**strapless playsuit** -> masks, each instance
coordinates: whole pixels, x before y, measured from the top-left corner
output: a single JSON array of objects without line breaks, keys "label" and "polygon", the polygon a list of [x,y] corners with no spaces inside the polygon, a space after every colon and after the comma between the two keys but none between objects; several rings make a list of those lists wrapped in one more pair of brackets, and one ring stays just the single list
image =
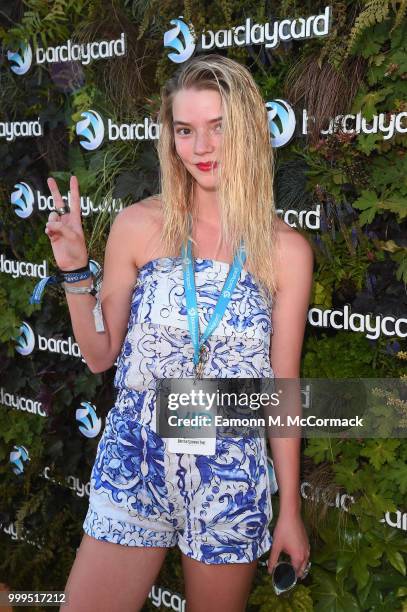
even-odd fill
[{"label": "strapless playsuit", "polygon": [[[99,442],[91,475],[89,506],[83,525],[84,532],[99,540],[130,546],[153,547],[171,547],[177,545],[185,555],[207,564],[246,563],[258,558],[271,547],[272,541],[269,525],[272,518],[272,510],[266,441],[264,437],[222,437],[216,440],[215,455],[201,455],[169,452],[164,438],[157,434],[155,423],[157,384],[161,378],[193,378],[193,348],[188,327],[181,257],[162,257],[149,262],[140,268],[131,299],[131,309],[126,336],[118,359],[114,382],[118,397],[106,417],[104,430]],[[272,301],[247,270],[242,269],[224,316],[206,343],[209,350],[202,378],[274,378],[269,356],[272,327]],[[215,306],[230,268],[229,263],[195,257],[194,264],[200,331],[205,329]]]}]

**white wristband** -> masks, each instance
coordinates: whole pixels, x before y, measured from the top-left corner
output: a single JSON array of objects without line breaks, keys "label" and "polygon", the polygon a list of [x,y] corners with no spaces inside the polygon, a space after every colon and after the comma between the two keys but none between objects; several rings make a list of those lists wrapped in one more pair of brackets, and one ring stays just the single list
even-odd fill
[{"label": "white wristband", "polygon": [[105,332],[102,309],[101,307],[99,291],[97,291],[92,282],[91,287],[70,287],[67,283],[63,283],[66,293],[83,294],[90,293],[96,297],[96,303],[92,311],[95,323],[95,327],[97,332]]}]

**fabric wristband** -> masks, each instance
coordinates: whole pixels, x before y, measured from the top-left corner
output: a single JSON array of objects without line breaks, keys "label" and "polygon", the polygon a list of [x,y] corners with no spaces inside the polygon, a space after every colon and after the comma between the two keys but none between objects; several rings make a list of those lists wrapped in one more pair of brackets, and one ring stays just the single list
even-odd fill
[{"label": "fabric wristband", "polygon": [[64,271],[58,268],[56,274],[42,278],[35,286],[32,294],[29,300],[29,304],[39,304],[41,300],[44,291],[47,285],[55,284],[59,284],[63,282],[72,283],[89,278],[92,274],[89,265],[89,258],[87,265],[72,271]]}]

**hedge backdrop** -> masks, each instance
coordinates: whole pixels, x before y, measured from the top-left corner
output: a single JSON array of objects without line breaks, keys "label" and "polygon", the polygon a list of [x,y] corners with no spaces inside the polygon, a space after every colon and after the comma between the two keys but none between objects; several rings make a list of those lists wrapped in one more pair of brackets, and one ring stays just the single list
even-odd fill
[{"label": "hedge backdrop", "polygon": [[[312,299],[304,343],[301,376],[336,378],[358,377],[406,379],[407,185],[406,131],[407,127],[407,3],[378,0],[323,3],[285,0],[277,4],[263,0],[175,1],[106,0],[0,1],[1,64],[0,69],[0,186],[1,200],[0,321],[1,355],[0,418],[0,579],[14,590],[63,590],[82,535],[82,523],[87,509],[90,473],[106,414],[114,402],[113,369],[93,375],[75,349],[68,309],[61,288],[48,288],[40,306],[28,304],[35,283],[56,269],[51,248],[43,229],[52,205],[45,178],[53,175],[66,195],[71,172],[80,178],[84,231],[95,271],[102,265],[106,240],[116,211],[159,190],[154,128],[146,140],[143,126],[140,138],[111,140],[106,135],[98,149],[86,150],[81,144],[77,125],[91,109],[115,125],[152,123],[159,107],[159,88],[178,66],[168,55],[176,49],[164,46],[164,34],[174,29],[173,19],[180,19],[195,32],[227,30],[247,22],[262,24],[330,12],[329,30],[324,36],[283,40],[276,47],[253,43],[213,49],[249,67],[270,110],[270,127],[276,139],[297,123],[290,141],[275,147],[276,163],[275,194],[279,214],[306,235],[313,247],[316,261]],[[308,439],[303,442],[301,485],[303,512],[312,545],[312,572],[286,597],[275,598],[268,573],[259,567],[247,610],[326,611],[406,610],[407,449],[402,440],[389,438],[384,418],[381,439]],[[183,589],[179,550],[172,549],[144,609],[183,609]],[[126,53],[103,59],[69,61],[51,54],[58,45],[120,40]],[[331,310],[358,314],[353,324],[336,327],[320,318]],[[407,419],[406,402],[386,396],[381,407]],[[273,496],[274,512],[278,515],[278,495]],[[376,332],[368,333],[368,323],[376,324]],[[91,200],[100,210],[88,211]]]}]

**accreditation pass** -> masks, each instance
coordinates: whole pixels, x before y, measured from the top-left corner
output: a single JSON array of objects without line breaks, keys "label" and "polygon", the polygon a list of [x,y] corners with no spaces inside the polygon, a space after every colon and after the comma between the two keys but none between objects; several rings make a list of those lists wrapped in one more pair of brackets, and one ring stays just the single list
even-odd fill
[{"label": "accreditation pass", "polygon": [[[207,437],[195,437],[191,438],[174,435],[175,436],[167,439],[167,447],[169,452],[176,453],[182,453],[198,455],[214,455],[216,448],[216,429],[214,415],[206,415],[206,418],[210,418],[210,424],[205,425],[205,433]],[[179,433],[179,428],[176,429]]]}]

